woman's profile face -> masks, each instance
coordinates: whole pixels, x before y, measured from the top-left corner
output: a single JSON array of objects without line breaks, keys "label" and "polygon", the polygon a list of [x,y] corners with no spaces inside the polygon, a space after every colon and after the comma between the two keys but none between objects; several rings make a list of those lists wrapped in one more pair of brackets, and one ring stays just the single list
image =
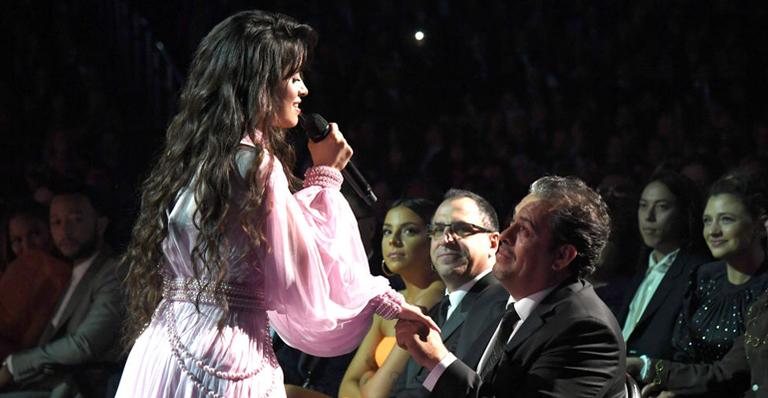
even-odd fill
[{"label": "woman's profile face", "polygon": [[713,256],[718,259],[729,259],[746,253],[751,249],[752,245],[761,235],[757,232],[764,227],[755,221],[740,198],[731,194],[724,193],[710,196],[705,207],[703,218],[703,236]]},{"label": "woman's profile face", "polygon": [[655,250],[665,253],[675,250],[679,246],[681,217],[676,198],[666,185],[658,181],[653,181],[646,186],[642,192],[638,205],[638,226],[645,245]]},{"label": "woman's profile face", "polygon": [[393,273],[399,273],[410,267],[421,267],[429,271],[430,256],[429,249],[429,242],[426,230],[426,223],[412,210],[403,206],[398,206],[388,211],[385,217],[382,232],[382,255],[387,266]]},{"label": "woman's profile face", "polygon": [[285,129],[295,127],[298,123],[301,112],[300,105],[302,97],[308,95],[308,89],[305,84],[301,73],[297,73],[285,80],[277,113],[275,127],[281,128]]}]

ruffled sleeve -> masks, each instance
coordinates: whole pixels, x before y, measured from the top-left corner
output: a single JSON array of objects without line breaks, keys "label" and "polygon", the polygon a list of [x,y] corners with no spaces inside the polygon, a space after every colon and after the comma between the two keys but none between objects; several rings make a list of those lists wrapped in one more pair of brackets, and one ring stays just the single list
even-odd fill
[{"label": "ruffled sleeve", "polygon": [[326,167],[313,167],[307,173],[303,189],[294,194],[290,193],[287,180],[279,160],[271,156],[264,156],[259,171],[269,173],[265,200],[268,210],[265,226],[266,245],[260,259],[264,277],[265,300],[272,326],[286,343],[310,354],[321,356],[334,356],[354,350],[371,325],[371,317],[375,312],[390,320],[399,314],[403,300],[399,294],[392,290],[385,278],[372,276],[369,271],[368,261],[359,233],[356,219],[348,203],[339,190],[343,179],[337,170]]}]

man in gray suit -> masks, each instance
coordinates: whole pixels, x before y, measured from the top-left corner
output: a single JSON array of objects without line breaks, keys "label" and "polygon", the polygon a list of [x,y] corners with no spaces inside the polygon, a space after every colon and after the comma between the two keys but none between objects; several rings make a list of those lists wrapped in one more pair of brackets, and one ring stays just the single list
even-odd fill
[{"label": "man in gray suit", "polygon": [[115,364],[119,353],[118,340],[121,321],[124,310],[117,262],[102,239],[109,220],[97,209],[97,204],[87,193],[79,191],[58,194],[53,197],[50,208],[50,227],[55,246],[62,256],[71,261],[73,268],[71,281],[37,347],[14,353],[5,358],[0,373],[0,391],[5,392],[1,397],[67,396],[87,396],[102,395],[109,369]]},{"label": "man in gray suit", "polygon": [[[465,330],[472,328],[476,325],[465,325],[465,320],[470,310],[486,313],[488,317],[500,317],[505,297],[497,303],[499,308],[494,308],[491,304],[474,307],[476,303],[490,290],[489,288],[498,283],[491,273],[499,241],[498,218],[494,209],[483,197],[471,192],[452,188],[445,195],[443,201],[437,209],[429,227],[431,259],[436,270],[446,285],[447,295],[431,309],[430,315],[441,328],[441,337],[445,345],[459,351],[464,348],[461,337]],[[429,393],[422,385],[427,371],[410,358],[405,369],[396,382],[391,393],[394,397],[412,397],[425,396]],[[475,335],[474,331],[469,331],[468,335]]]}]

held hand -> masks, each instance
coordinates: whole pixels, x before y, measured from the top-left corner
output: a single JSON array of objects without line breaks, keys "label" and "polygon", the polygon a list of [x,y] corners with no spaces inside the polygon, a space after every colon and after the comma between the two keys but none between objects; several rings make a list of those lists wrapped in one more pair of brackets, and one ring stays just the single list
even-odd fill
[{"label": "held hand", "polygon": [[[429,316],[425,315],[421,307],[411,304],[404,302],[402,306],[402,309],[398,318],[402,320],[407,320],[416,322],[420,324],[424,329],[429,328],[434,330],[439,333],[440,329],[433,320]],[[426,335],[426,331],[422,333]]]},{"label": "held hand", "polygon": [[447,349],[444,345],[440,336],[434,329],[427,329],[420,323],[413,321],[400,319],[395,326],[395,332],[398,345],[409,352],[415,361],[426,369],[431,371],[448,353]]},{"label": "held hand", "polygon": [[645,386],[641,391],[641,398],[672,398],[677,397],[675,393],[667,391],[663,391],[663,389],[658,383],[652,383]]},{"label": "held hand", "polygon": [[626,371],[636,380],[641,380],[640,376],[644,362],[638,357],[626,357]]},{"label": "held hand", "polygon": [[309,141],[308,146],[314,166],[329,166],[341,170],[345,167],[352,156],[353,152],[341,133],[336,123],[329,123],[330,130],[327,136],[322,140],[318,142]]}]

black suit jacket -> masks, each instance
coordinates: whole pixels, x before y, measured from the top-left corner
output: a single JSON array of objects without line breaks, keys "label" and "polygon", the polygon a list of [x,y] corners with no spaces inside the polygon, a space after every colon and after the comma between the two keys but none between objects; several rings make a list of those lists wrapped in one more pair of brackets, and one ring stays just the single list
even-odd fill
[{"label": "black suit jacket", "polygon": [[[682,309],[682,305],[691,274],[701,265],[709,261],[706,257],[685,252],[681,250],[668,270],[626,342],[628,356],[635,356],[646,355],[652,358],[671,359],[675,350],[672,346],[672,334],[677,317]],[[624,326],[629,310],[629,306],[645,276],[645,272],[641,272],[633,278],[618,317],[620,325]]]},{"label": "black suit jacket", "polygon": [[[452,363],[440,377],[431,395],[435,397],[579,397],[623,397],[626,366],[625,347],[617,321],[607,307],[598,297],[588,282],[571,280],[558,286],[537,306],[508,343],[504,353],[493,371],[485,381],[474,370],[499,322],[485,322],[483,331],[477,338],[472,350]],[[489,363],[483,366],[495,366]]]},{"label": "black suit jacket", "polygon": [[[469,291],[447,321],[440,315],[440,307],[449,299],[446,295],[441,301],[431,309],[429,314],[435,321],[441,329],[441,338],[450,352],[462,352],[470,348],[480,331],[483,322],[466,322],[471,313],[472,318],[494,320],[498,322],[503,314],[503,308],[507,298],[489,295],[493,287],[499,285],[495,277],[489,273],[478,281]],[[411,358],[407,363],[405,369],[396,382],[391,393],[391,397],[405,398],[410,397],[427,397],[429,393],[422,384],[426,377],[428,372]]]}]

